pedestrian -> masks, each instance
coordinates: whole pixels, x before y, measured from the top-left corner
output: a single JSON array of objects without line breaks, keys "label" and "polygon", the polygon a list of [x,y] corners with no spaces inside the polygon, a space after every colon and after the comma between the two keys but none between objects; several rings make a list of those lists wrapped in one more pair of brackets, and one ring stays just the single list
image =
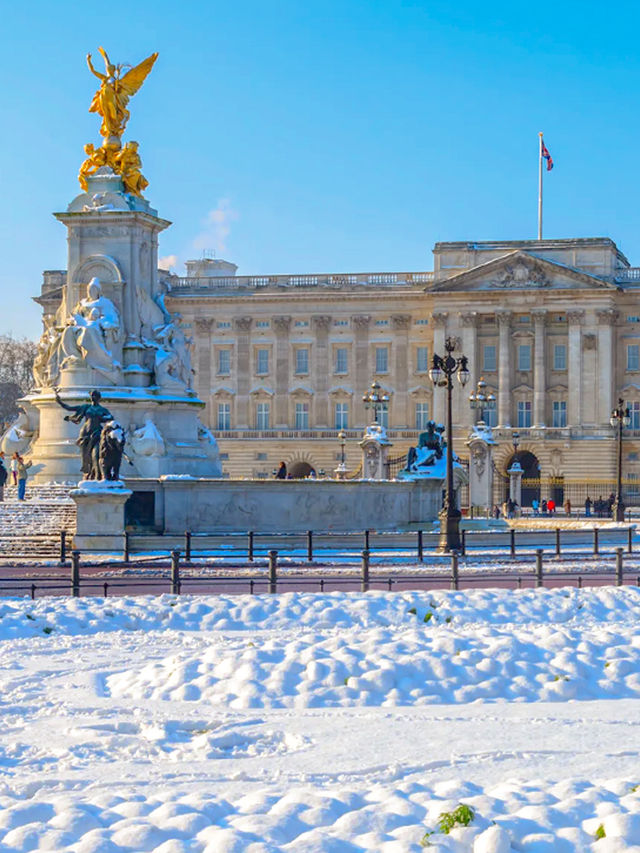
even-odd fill
[{"label": "pedestrian", "polygon": [[494,509],[493,513],[496,520],[500,518],[500,509],[497,503],[495,506],[494,504]]},{"label": "pedestrian", "polygon": [[511,519],[514,518],[515,508],[515,503],[510,497],[507,502],[507,517]]},{"label": "pedestrian", "polygon": [[287,479],[287,467],[285,462],[281,461],[278,469],[274,478],[282,480]]},{"label": "pedestrian", "polygon": [[547,515],[548,507],[548,503],[546,499],[543,499],[541,505],[542,515],[545,516]]},{"label": "pedestrian", "polygon": [[555,514],[556,504],[554,500],[550,498],[547,502],[547,508],[549,515],[553,516]]},{"label": "pedestrian", "polygon": [[564,503],[564,511],[566,516],[569,517],[571,516],[571,503],[569,499],[567,498]]},{"label": "pedestrian", "polygon": [[539,515],[539,509],[540,505],[538,499],[534,498],[531,503],[532,508],[534,517]]},{"label": "pedestrian", "polygon": [[10,465],[10,469],[12,473],[13,485],[17,487],[18,479],[17,475],[18,471],[18,464],[19,454],[16,452],[14,452],[11,458]]},{"label": "pedestrian", "polygon": [[17,475],[18,495],[18,500],[23,501],[25,500],[26,483],[28,475],[27,471],[32,465],[31,461],[25,463],[23,457],[19,456],[18,457]]},{"label": "pedestrian", "polygon": [[8,477],[8,473],[6,468],[4,464],[4,453],[0,453],[0,502],[4,501],[4,487],[6,483]]},{"label": "pedestrian", "polygon": [[591,517],[592,504],[592,500],[588,495],[585,501],[585,516],[587,517]]}]

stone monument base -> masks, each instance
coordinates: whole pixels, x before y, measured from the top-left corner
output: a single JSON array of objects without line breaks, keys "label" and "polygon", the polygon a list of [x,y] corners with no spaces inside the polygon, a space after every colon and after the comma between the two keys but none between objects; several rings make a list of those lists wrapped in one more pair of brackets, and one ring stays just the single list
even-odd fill
[{"label": "stone monument base", "polygon": [[82,551],[104,552],[122,549],[125,525],[124,507],[127,500],[132,494],[131,490],[127,489],[122,481],[108,481],[84,480],[79,483],[77,488],[70,491],[70,496],[76,504],[77,512],[76,532],[74,536],[74,547]]}]

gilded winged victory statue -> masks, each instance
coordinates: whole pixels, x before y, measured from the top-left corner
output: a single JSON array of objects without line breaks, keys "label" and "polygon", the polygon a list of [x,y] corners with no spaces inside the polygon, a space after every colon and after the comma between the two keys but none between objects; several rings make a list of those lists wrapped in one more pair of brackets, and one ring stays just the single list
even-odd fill
[{"label": "gilded winged victory statue", "polygon": [[90,70],[100,81],[100,86],[94,95],[88,111],[100,115],[102,122],[100,130],[103,140],[101,147],[96,149],[90,144],[84,147],[88,156],[80,168],[79,181],[84,190],[87,190],[87,176],[94,173],[103,166],[108,166],[123,177],[126,192],[140,196],[142,191],[148,185],[140,171],[141,161],[137,152],[137,143],[130,143],[123,149],[121,139],[130,116],[127,106],[130,99],[138,92],[152,68],[158,56],[157,52],[152,54],[136,66],[123,73],[128,66],[121,64],[113,65],[104,49],[100,46],[99,51],[105,63],[105,73],[96,70],[92,62],[91,54],[87,54],[87,63]]}]

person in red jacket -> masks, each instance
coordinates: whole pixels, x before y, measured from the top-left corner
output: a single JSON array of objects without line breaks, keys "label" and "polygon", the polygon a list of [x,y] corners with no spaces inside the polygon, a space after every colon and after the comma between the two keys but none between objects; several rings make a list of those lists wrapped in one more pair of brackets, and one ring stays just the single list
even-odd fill
[{"label": "person in red jacket", "polygon": [[554,500],[550,498],[547,502],[547,508],[550,515],[554,515],[555,514],[556,504]]}]

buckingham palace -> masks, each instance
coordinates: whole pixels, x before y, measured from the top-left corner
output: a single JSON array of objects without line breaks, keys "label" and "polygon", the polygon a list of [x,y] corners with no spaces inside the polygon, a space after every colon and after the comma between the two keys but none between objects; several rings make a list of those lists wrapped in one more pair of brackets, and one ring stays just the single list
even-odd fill
[{"label": "buckingham palace", "polygon": [[[467,355],[471,376],[467,388],[455,387],[453,409],[455,451],[465,459],[465,442],[477,413],[469,405],[469,393],[482,376],[498,403],[488,414],[497,446],[494,453],[498,485],[514,455],[513,434],[519,434],[518,456],[528,477],[563,486],[575,481],[605,491],[615,478],[616,447],[609,418],[619,396],[629,403],[632,421],[623,441],[626,485],[640,478],[640,274],[610,238],[580,239],[436,243],[431,270],[404,272],[334,273],[242,276],[229,261],[207,258],[189,261],[185,278],[162,270],[168,309],[181,315],[191,340],[195,391],[206,404],[205,418],[218,439],[225,476],[267,478],[283,460],[292,476],[305,476],[312,470],[332,474],[342,454],[338,433],[343,432],[347,467],[356,472],[362,455],[358,442],[370,417],[361,399],[375,379],[390,401],[381,417],[393,445],[390,455],[400,460],[429,420],[444,422],[445,395],[431,384],[428,373],[434,353],[443,354],[445,338],[454,338],[458,353]],[[45,273],[45,290],[60,273]]]}]

